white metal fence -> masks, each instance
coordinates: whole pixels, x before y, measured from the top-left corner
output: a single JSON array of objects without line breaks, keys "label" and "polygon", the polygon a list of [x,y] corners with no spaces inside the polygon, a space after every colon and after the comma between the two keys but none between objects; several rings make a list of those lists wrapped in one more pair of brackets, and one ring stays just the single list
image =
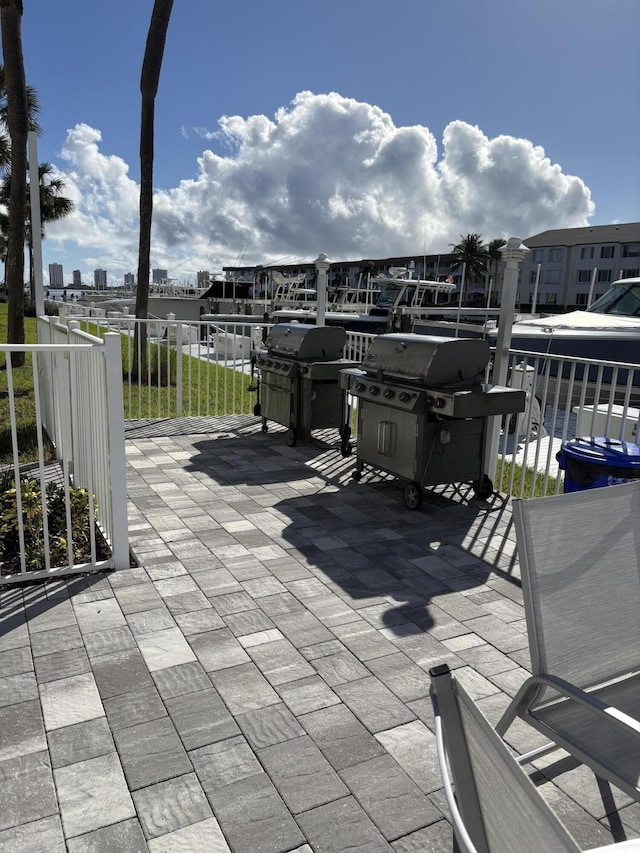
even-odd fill
[{"label": "white metal fence", "polygon": [[[38,345],[0,345],[5,364],[3,393],[8,401],[11,452],[0,468],[0,536],[14,544],[15,553],[0,557],[0,583],[50,577],[101,568],[120,568],[129,565],[124,418],[139,419],[252,414],[255,405],[252,354],[264,340],[269,326],[239,318],[237,322],[216,324],[158,320],[141,321],[127,316],[107,316],[38,319]],[[499,419],[494,487],[501,493],[525,497],[562,491],[562,477],[558,457],[564,443],[578,435],[593,435],[636,444],[640,433],[640,366],[512,351],[509,356],[508,383],[526,390],[526,412]],[[32,421],[36,427],[28,457],[37,461],[23,464],[25,439],[17,412],[23,395],[33,400]],[[361,363],[373,335],[349,332],[345,357]],[[30,387],[25,388],[25,368],[19,374],[20,387],[16,387],[15,353],[24,353],[31,360]],[[84,490],[86,529],[80,530],[76,522],[79,490]],[[12,507],[7,495],[11,485],[20,482]],[[62,515],[62,532],[53,532]],[[37,528],[38,551],[31,541]],[[87,540],[79,549],[78,539]]]},{"label": "white metal fence", "polygon": [[[562,474],[556,457],[564,442],[578,435],[600,435],[636,443],[640,412],[640,366],[541,355],[537,353],[511,351],[507,382],[527,390],[527,411],[500,424],[495,477],[488,472],[499,491],[526,497],[542,493],[556,493],[562,489]],[[251,322],[240,315],[234,323],[185,322],[169,319],[144,321],[98,311],[99,316],[82,319],[83,328],[99,335],[110,329],[121,334],[123,360],[129,364],[136,353],[139,359],[142,335],[134,333],[143,326],[147,329],[147,367],[143,383],[136,380],[131,373],[125,375],[124,398],[127,419],[158,417],[252,414],[254,405],[251,352],[265,338],[269,325]],[[349,332],[345,356],[360,363],[373,335]],[[486,381],[491,381],[490,366]]]},{"label": "white metal fence", "polygon": [[[0,345],[6,366],[6,395],[9,407],[10,459],[0,466],[2,481],[2,535],[4,544],[15,553],[4,553],[0,561],[0,581],[6,583],[50,577],[103,568],[122,568],[129,565],[127,522],[122,377],[120,335],[107,334],[101,340],[78,329],[76,323],[60,324],[55,317],[38,319],[38,345]],[[18,352],[31,362],[31,371],[14,367]],[[21,414],[18,409],[23,399],[33,400],[33,407]],[[25,430],[20,420],[25,417],[34,427]],[[26,453],[38,461],[23,464]]]},{"label": "white metal fence", "polygon": [[[526,411],[510,418],[501,432],[496,476],[499,490],[520,497],[532,497],[536,495],[562,492],[562,466],[557,457],[566,441],[581,436],[599,436],[632,444],[638,444],[640,413],[640,366],[630,363],[602,362],[522,351],[511,351],[509,358],[509,384],[527,390]],[[528,471],[529,477],[519,476]]]}]

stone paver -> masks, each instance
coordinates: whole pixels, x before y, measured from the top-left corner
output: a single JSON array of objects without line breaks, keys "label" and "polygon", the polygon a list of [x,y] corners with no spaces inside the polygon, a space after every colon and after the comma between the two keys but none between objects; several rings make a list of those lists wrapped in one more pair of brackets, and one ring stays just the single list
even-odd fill
[{"label": "stone paver", "polygon": [[[483,504],[463,487],[429,489],[420,512],[405,509],[398,480],[368,473],[358,484],[350,478],[355,460],[340,456],[337,437],[328,431],[310,443],[288,448],[279,427],[264,435],[256,418],[198,419],[206,433],[190,434],[191,421],[171,422],[173,435],[161,435],[168,422],[131,427],[127,441],[130,542],[138,566],[116,572],[0,590],[0,774],[11,783],[0,786],[0,849],[30,853],[166,853],[207,850],[216,853],[378,853],[438,853],[451,849],[452,835],[436,757],[428,669],[447,661],[493,723],[527,674],[528,648],[509,504],[499,497]],[[612,826],[640,836],[639,806],[617,792],[605,798],[588,770],[550,756],[540,763],[542,794],[586,847],[610,842]],[[535,733],[519,723],[510,732],[510,743],[522,751],[538,744]]]}]

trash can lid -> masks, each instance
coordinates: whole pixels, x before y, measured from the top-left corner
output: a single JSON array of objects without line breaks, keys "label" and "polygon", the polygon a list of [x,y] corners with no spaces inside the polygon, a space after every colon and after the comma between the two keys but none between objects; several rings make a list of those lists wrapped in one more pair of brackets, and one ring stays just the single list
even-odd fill
[{"label": "trash can lid", "polygon": [[640,447],[634,443],[606,437],[585,436],[572,439],[563,443],[561,453],[568,457],[587,463],[633,468],[640,467]]}]

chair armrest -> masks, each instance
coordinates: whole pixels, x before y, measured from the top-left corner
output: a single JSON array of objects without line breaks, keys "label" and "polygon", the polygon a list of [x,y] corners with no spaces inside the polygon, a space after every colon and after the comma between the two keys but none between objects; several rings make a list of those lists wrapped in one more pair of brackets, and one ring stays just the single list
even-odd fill
[{"label": "chair armrest", "polygon": [[[522,706],[529,714],[529,706],[541,687],[549,687],[567,698],[580,704],[594,714],[603,718],[640,740],[640,722],[611,705],[605,703],[596,696],[581,689],[561,678],[551,675],[536,675],[527,680],[518,693],[496,727],[496,731],[502,735],[518,711],[518,707]],[[524,702],[525,697],[528,701]]]},{"label": "chair armrest", "polygon": [[434,712],[436,747],[436,751],[441,773],[445,795],[450,812],[455,835],[462,848],[462,853],[479,853],[470,837],[458,807],[453,788],[453,784],[449,770],[441,716],[436,696],[432,694],[432,701]]}]

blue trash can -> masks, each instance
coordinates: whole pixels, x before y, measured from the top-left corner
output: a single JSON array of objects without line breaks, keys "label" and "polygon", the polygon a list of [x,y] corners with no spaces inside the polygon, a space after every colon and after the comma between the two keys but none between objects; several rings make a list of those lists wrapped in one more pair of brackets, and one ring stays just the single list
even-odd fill
[{"label": "blue trash can", "polygon": [[564,481],[564,493],[613,485],[640,478],[640,448],[636,444],[606,437],[589,437],[577,437],[577,438],[564,442],[561,449],[556,455],[560,468],[565,472]]}]

